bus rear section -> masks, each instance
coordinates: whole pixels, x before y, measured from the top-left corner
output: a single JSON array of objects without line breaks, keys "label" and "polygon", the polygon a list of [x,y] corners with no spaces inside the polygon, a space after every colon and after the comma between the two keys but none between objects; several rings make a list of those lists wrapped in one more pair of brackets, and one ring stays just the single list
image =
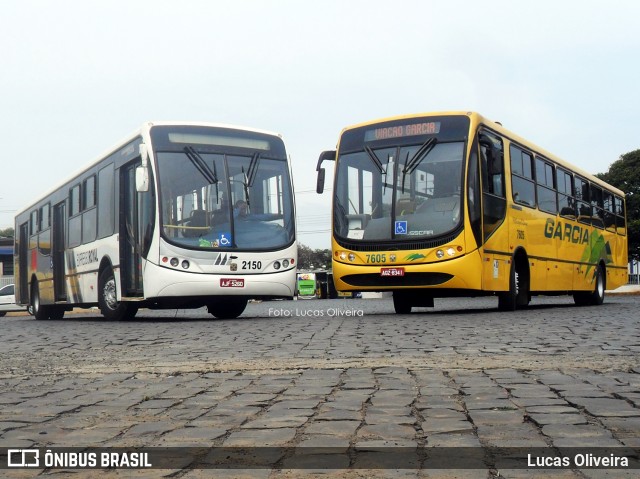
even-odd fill
[{"label": "bus rear section", "polygon": [[315,299],[317,296],[317,289],[316,274],[312,272],[305,273],[298,273],[297,278],[298,297],[302,299]]}]

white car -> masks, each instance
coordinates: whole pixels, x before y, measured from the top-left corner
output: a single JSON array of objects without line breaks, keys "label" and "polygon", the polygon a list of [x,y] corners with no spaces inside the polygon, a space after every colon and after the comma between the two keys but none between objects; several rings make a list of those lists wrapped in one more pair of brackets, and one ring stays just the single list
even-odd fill
[{"label": "white car", "polygon": [[0,288],[0,317],[5,315],[8,312],[18,312],[25,311],[24,307],[17,306],[15,303],[15,288],[14,284],[10,284]]}]

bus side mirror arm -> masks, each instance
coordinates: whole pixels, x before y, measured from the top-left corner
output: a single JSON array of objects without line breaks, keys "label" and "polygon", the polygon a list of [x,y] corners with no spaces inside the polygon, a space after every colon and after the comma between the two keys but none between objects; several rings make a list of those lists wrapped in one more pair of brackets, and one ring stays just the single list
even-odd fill
[{"label": "bus side mirror arm", "polygon": [[325,169],[320,166],[325,160],[330,161],[336,161],[336,150],[328,150],[321,153],[318,161],[316,170],[317,172],[317,182],[316,191],[318,194],[322,194],[324,190],[325,174]]},{"label": "bus side mirror arm", "polygon": [[136,168],[135,178],[136,182],[136,192],[147,192],[149,189],[149,181],[148,158],[148,152],[146,144],[142,143],[139,146],[139,150],[141,157],[141,165]]}]

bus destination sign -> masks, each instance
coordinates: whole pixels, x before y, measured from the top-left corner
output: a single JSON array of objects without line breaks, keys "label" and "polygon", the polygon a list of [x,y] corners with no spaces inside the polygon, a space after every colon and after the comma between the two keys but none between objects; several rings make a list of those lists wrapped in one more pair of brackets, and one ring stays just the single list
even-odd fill
[{"label": "bus destination sign", "polygon": [[421,122],[402,125],[390,126],[377,128],[365,131],[364,141],[373,141],[422,135],[437,134],[440,132],[440,122]]}]

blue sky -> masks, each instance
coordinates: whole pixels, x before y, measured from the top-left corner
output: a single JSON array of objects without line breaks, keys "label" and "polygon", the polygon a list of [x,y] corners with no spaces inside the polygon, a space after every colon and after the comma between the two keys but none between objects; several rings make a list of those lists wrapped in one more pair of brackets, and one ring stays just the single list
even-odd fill
[{"label": "blue sky", "polygon": [[315,195],[315,161],[322,150],[334,148],[341,128],[361,121],[407,113],[449,110],[478,111],[561,157],[593,173],[603,172],[622,154],[640,148],[637,113],[640,109],[639,76],[640,37],[637,33],[640,1],[524,1],[361,1],[229,0],[45,1],[24,0],[2,3],[0,18],[0,159],[3,179],[0,194],[0,229],[13,226],[13,214],[20,208],[91,161],[148,120],[192,120],[237,124],[281,132],[292,158],[298,210],[300,241],[314,248],[329,248],[330,195]]}]

